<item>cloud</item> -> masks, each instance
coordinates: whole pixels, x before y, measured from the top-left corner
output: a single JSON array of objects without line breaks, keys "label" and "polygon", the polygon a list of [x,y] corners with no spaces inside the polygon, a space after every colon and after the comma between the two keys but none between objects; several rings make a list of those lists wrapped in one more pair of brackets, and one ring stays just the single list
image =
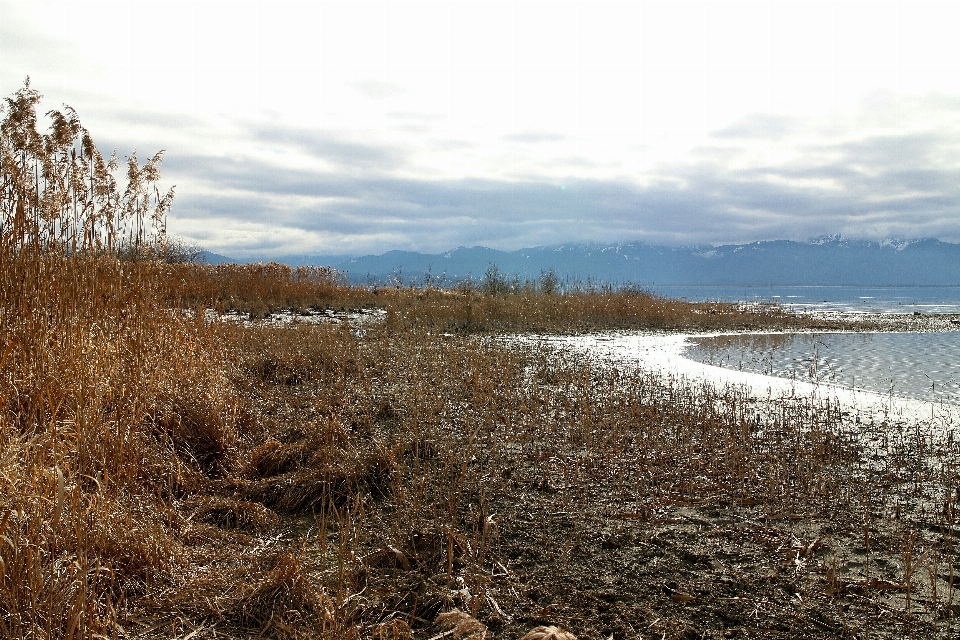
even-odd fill
[{"label": "cloud", "polygon": [[721,139],[748,140],[750,139],[781,140],[790,133],[795,125],[794,121],[788,117],[766,114],[751,114],[739,120],[730,126],[714,132],[711,136]]},{"label": "cloud", "polygon": [[549,142],[560,142],[566,140],[567,136],[551,132],[526,131],[517,133],[505,135],[501,137],[502,141],[508,142],[528,144],[539,144]]},{"label": "cloud", "polygon": [[[117,107],[107,104],[98,105],[95,116],[99,119],[114,121],[119,124],[127,131],[132,127],[147,127],[164,132],[177,131],[198,132],[208,126],[207,120],[184,112],[174,112],[141,107],[136,109],[121,107]],[[135,134],[129,134],[125,137],[133,138]]]},{"label": "cloud", "polygon": [[391,120],[394,127],[402,131],[423,135],[429,133],[437,123],[441,122],[445,119],[444,115],[437,113],[428,113],[417,111],[392,111],[386,114]]},{"label": "cloud", "polygon": [[[948,38],[930,38],[927,18],[899,31],[900,47],[893,57],[883,29],[865,30],[867,41],[836,39],[863,21],[862,11],[810,23],[843,47],[816,48],[799,61],[789,19],[760,21],[789,27],[778,40],[765,28],[740,33],[742,61],[722,62],[729,33],[719,22],[712,68],[694,46],[706,47],[703,30],[665,30],[657,9],[648,15],[641,38],[632,27],[613,33],[610,24],[634,25],[634,14],[565,13],[579,31],[579,55],[572,57],[567,30],[543,27],[543,11],[489,13],[482,40],[473,40],[472,8],[452,21],[428,6],[396,10],[410,21],[370,31],[368,9],[328,8],[323,21],[249,8],[225,23],[219,11],[166,10],[144,22],[150,8],[116,12],[110,6],[6,3],[0,23],[0,78],[5,96],[17,90],[27,73],[46,98],[40,111],[71,103],[103,149],[146,156],[166,148],[163,184],[178,186],[170,227],[220,253],[379,252],[397,248],[441,251],[460,245],[482,244],[501,249],[585,240],[611,242],[637,239],[675,244],[728,243],[837,234],[878,239],[889,236],[960,239],[960,92]],[[141,51],[132,59],[118,54],[109,37],[141,23]],[[767,66],[757,65],[750,36],[775,43]],[[717,15],[747,25],[757,12],[720,7]],[[412,39],[403,24],[434,24],[445,26]],[[875,87],[890,86],[889,77],[904,91],[941,91],[912,97]],[[637,41],[657,54],[639,64]],[[892,12],[891,24],[901,27],[912,13]],[[941,46],[936,65],[930,65],[930,46]],[[398,36],[393,49],[384,44],[390,33]]]},{"label": "cloud", "polygon": [[400,85],[392,83],[372,80],[351,83],[352,88],[366,98],[374,100],[383,100],[401,95],[405,92],[404,88]]},{"label": "cloud", "polygon": [[29,6],[18,3],[2,3],[3,18],[0,22],[0,76],[6,88],[11,92],[22,86],[22,82],[27,75],[31,75],[35,87],[45,91],[48,87],[39,87],[36,83],[38,76],[44,79],[58,76],[59,71],[70,58],[66,62],[61,55],[75,56],[77,52],[71,48],[66,48],[58,39],[38,28],[35,17]]},{"label": "cloud", "polygon": [[404,163],[407,153],[400,147],[383,144],[364,143],[346,136],[327,131],[307,130],[271,125],[255,125],[247,127],[246,136],[263,145],[294,148],[308,156],[346,169],[385,170],[397,169]]},{"label": "cloud", "polygon": [[[740,237],[714,229],[722,238],[711,236],[710,241],[745,241],[782,238],[800,239],[830,233],[879,239],[885,236],[958,238],[957,215],[960,210],[960,181],[956,172],[944,169],[943,150],[960,140],[957,130],[934,137],[926,133],[884,134],[863,137],[853,142],[820,142],[809,156],[783,165],[758,165],[733,172],[713,167],[690,167],[686,169],[689,193],[699,193],[711,206],[711,215],[702,217],[708,231],[711,221],[724,221],[740,231]],[[729,163],[736,164],[736,153],[730,153]]]},{"label": "cloud", "polygon": [[[296,249],[250,234],[250,252],[376,253],[398,248],[432,251],[479,244],[504,249],[576,241],[612,242],[637,239],[668,244],[735,243],[774,239],[805,239],[838,232],[850,237],[934,237],[960,241],[957,216],[960,211],[960,128],[951,126],[936,130],[862,130],[853,123],[835,133],[836,124],[810,131],[802,120],[776,119],[776,126],[743,131],[750,144],[734,144],[728,131],[715,137],[722,143],[702,148],[684,162],[658,167],[643,185],[623,177],[557,180],[534,176],[520,180],[468,177],[454,179],[403,175],[410,157],[402,147],[360,142],[330,134],[260,126],[249,129],[251,139],[292,148],[330,163],[326,170],[289,167],[262,157],[221,157],[198,155],[169,159],[168,169],[202,182],[208,190],[202,198],[186,195],[177,204],[177,215],[188,221],[211,216],[245,225],[276,225],[286,238],[301,238]],[[755,140],[771,145],[770,153],[756,153]],[[210,235],[214,250],[226,250]]]},{"label": "cloud", "polygon": [[[546,239],[554,243],[568,240],[573,229],[610,226],[612,217],[630,219],[637,204],[638,191],[629,184],[586,182],[562,190],[555,184],[528,181],[509,183],[485,179],[434,180],[398,177],[375,171],[351,174],[334,171],[313,171],[293,169],[256,158],[229,158],[206,156],[171,159],[166,166],[176,177],[188,176],[204,186],[202,195],[179,196],[175,211],[177,220],[201,220],[208,217],[231,218],[243,224],[266,222],[326,236],[327,252],[342,243],[355,244],[355,238],[371,235],[377,229],[405,248],[440,250],[463,244],[539,244]],[[598,201],[603,201],[607,220],[585,225],[582,220]],[[366,252],[398,248],[394,246],[370,246]]]}]

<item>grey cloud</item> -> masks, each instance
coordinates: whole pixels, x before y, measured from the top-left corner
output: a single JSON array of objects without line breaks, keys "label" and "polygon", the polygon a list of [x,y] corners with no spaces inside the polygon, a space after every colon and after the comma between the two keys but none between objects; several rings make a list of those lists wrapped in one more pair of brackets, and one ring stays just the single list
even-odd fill
[{"label": "grey cloud", "polygon": [[602,166],[601,164],[589,158],[582,156],[573,156],[571,157],[559,158],[555,160],[555,164],[559,166],[564,166],[573,168],[590,169]]},{"label": "grey cloud", "polygon": [[[348,176],[299,172],[252,163],[197,158],[195,165],[205,168],[209,181],[238,189],[251,188],[251,199],[238,198],[219,210],[243,219],[260,221],[268,218],[282,224],[343,238],[379,231],[408,239],[408,248],[439,250],[463,244],[485,244],[504,248],[578,240],[619,240],[639,238],[672,243],[735,242],[783,238],[800,239],[838,231],[851,235],[865,219],[875,229],[901,236],[950,235],[960,202],[957,189],[943,196],[930,196],[889,205],[882,198],[901,189],[897,182],[888,185],[879,204],[848,196],[846,190],[836,193],[805,187],[787,187],[769,180],[770,171],[741,172],[733,176],[721,171],[689,170],[685,186],[665,180],[645,189],[626,182],[576,181],[563,192],[554,185],[532,181],[517,183],[482,180],[414,180],[377,176]],[[278,214],[270,213],[267,202],[255,196],[257,192],[317,199],[310,204]],[[818,177],[815,166],[804,171],[806,177]],[[385,251],[396,246],[376,246],[369,251]],[[822,175],[835,177],[828,165]],[[904,212],[913,213],[904,221]]]},{"label": "grey cloud", "polygon": [[397,147],[369,144],[356,141],[344,136],[322,131],[294,129],[272,125],[249,126],[248,134],[251,138],[263,144],[296,148],[309,155],[346,168],[387,170],[396,168],[402,165],[406,157],[406,151]]},{"label": "grey cloud", "polygon": [[[158,129],[167,130],[176,129],[181,130],[185,129],[197,131],[205,129],[209,124],[201,118],[182,112],[169,112],[156,109],[134,109],[117,108],[110,105],[98,105],[96,109],[96,118],[106,120],[114,120],[122,124],[135,125],[142,125],[147,124]],[[85,114],[80,113],[81,120]]]},{"label": "grey cloud", "polygon": [[396,111],[386,114],[397,123],[392,125],[397,129],[405,132],[423,134],[432,130],[434,124],[445,119],[445,116],[435,113],[431,113],[400,111]]},{"label": "grey cloud", "polygon": [[911,134],[893,134],[879,135],[864,139],[848,142],[838,146],[838,150],[842,152],[847,160],[869,166],[877,166],[888,168],[892,166],[903,167],[915,167],[934,164],[951,147],[956,148],[956,139],[949,145],[943,133],[924,132]]},{"label": "grey cloud", "polygon": [[[235,219],[253,222],[269,220],[306,230],[326,232],[336,237],[367,233],[372,229],[399,233],[416,239],[421,246],[434,243],[433,238],[462,238],[455,244],[464,244],[470,237],[490,243],[501,243],[506,239],[549,237],[561,242],[573,228],[588,228],[595,225],[582,223],[598,201],[603,202],[608,213],[629,219],[638,203],[638,192],[631,185],[588,182],[570,186],[563,192],[556,185],[531,182],[510,184],[486,180],[462,180],[442,181],[399,179],[386,176],[347,176],[334,173],[319,174],[292,170],[259,162],[197,156],[170,161],[175,172],[201,176],[207,184],[244,191],[250,194],[217,201],[216,205],[198,198],[184,197],[177,204],[177,216],[184,218],[201,218],[208,215],[232,215]],[[270,211],[271,198],[304,197],[310,204],[279,212]],[[610,225],[611,221],[596,220],[598,226]]]},{"label": "grey cloud", "polygon": [[428,148],[435,151],[459,151],[469,149],[474,147],[474,144],[465,140],[449,139],[434,141],[428,143]]},{"label": "grey cloud", "polygon": [[[741,151],[732,145],[703,151],[701,162],[667,168],[666,174],[682,176],[686,187],[669,191],[669,198],[660,197],[657,205],[665,214],[660,232],[673,230],[690,242],[746,242],[763,239],[804,239],[827,233],[841,233],[854,237],[937,237],[947,240],[957,240],[960,205],[960,180],[952,169],[960,158],[957,148],[960,132],[948,129],[935,135],[928,133],[882,133],[852,141],[833,141],[827,137],[807,146],[799,159],[786,163],[732,170]],[[816,181],[831,183],[839,188],[821,187]],[[656,190],[647,190],[643,195],[644,201]],[[693,204],[701,205],[698,213]]]}]

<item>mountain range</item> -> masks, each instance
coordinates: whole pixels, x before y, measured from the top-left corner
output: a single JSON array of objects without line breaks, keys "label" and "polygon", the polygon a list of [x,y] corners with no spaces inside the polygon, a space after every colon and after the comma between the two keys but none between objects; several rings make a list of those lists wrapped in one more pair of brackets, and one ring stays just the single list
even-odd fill
[{"label": "mountain range", "polygon": [[[654,246],[638,242],[614,244],[587,243],[522,249],[508,252],[482,247],[461,247],[438,255],[401,251],[357,257],[310,255],[291,256],[278,260],[292,265],[309,264],[328,265],[345,272],[351,282],[359,284],[422,284],[425,280],[447,287],[467,278],[482,280],[493,265],[500,275],[533,281],[552,270],[560,281],[616,285],[844,285],[859,286],[960,285],[960,245],[934,239],[873,241],[851,240],[835,236],[806,242],[788,241],[769,241],[719,246],[703,245],[683,247]],[[209,262],[228,261],[225,257],[207,253]]]}]

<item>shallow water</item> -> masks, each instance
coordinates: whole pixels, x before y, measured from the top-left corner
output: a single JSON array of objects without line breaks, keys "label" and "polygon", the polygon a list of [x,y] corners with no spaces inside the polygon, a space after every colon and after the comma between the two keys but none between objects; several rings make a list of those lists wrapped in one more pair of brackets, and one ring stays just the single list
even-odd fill
[{"label": "shallow water", "polygon": [[723,367],[806,382],[827,383],[930,402],[941,402],[960,405],[960,332],[934,332],[930,333],[828,333],[806,334],[744,334],[691,338],[683,355],[694,360]]},{"label": "shallow water", "polygon": [[884,313],[960,313],[960,286],[898,286],[876,287],[828,286],[693,285],[651,285],[650,291],[671,298],[680,298],[692,301],[759,302],[778,303],[789,309],[811,311],[877,312]]}]

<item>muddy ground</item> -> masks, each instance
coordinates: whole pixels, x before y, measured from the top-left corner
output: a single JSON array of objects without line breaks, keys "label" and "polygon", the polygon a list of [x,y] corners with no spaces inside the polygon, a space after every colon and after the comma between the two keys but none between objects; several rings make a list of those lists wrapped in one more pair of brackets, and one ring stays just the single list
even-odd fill
[{"label": "muddy ground", "polygon": [[[456,608],[472,614],[488,628],[488,637],[518,639],[537,625],[559,625],[582,639],[635,638],[947,638],[958,633],[960,560],[955,549],[960,447],[931,424],[858,423],[838,405],[814,405],[800,398],[765,404],[734,389],[714,389],[661,378],[637,369],[598,364],[544,347],[510,347],[484,336],[415,333],[393,334],[370,326],[364,333],[317,325],[307,330],[329,342],[322,353],[299,353],[295,365],[279,349],[246,366],[245,387],[257,409],[262,431],[250,444],[256,458],[266,439],[282,466],[247,468],[245,479],[220,480],[221,494],[261,504],[279,515],[274,526],[240,535],[246,548],[271,548],[299,558],[297,580],[321,590],[326,613],[301,614],[281,584],[271,602],[291,600],[290,610],[251,620],[199,612],[180,631],[201,637],[311,637],[311,628],[329,637],[422,638],[450,637],[433,623],[438,615]],[[257,343],[306,334],[296,326],[258,328]],[[335,465],[321,468],[308,447],[327,442]]]},{"label": "muddy ground", "polygon": [[[433,637],[428,624],[438,612],[455,607],[474,612],[498,637],[517,638],[536,625],[557,624],[583,638],[820,638],[953,637],[957,632],[956,571],[960,570],[952,545],[957,532],[943,524],[943,517],[923,519],[916,500],[888,498],[888,509],[875,509],[872,521],[863,514],[869,503],[867,496],[854,496],[848,513],[826,518],[817,507],[771,499],[731,500],[722,496],[699,500],[665,499],[638,503],[607,491],[602,477],[565,483],[560,474],[547,472],[507,481],[485,496],[496,523],[496,536],[485,571],[455,563],[449,576],[440,566],[438,575],[400,576],[381,567],[364,567],[366,585],[379,584],[387,593],[399,583],[419,600],[420,610],[413,615],[414,637]],[[402,548],[416,572],[418,552],[413,545]],[[387,598],[387,609],[410,610],[410,603]],[[912,517],[899,513],[901,503],[916,510]],[[544,461],[547,467],[563,463]]]},{"label": "muddy ground", "polygon": [[[801,442],[799,452],[778,436],[745,442],[749,479],[740,487],[732,486],[726,470],[681,459],[686,456],[710,458],[711,452],[679,439],[674,449],[658,442],[660,462],[646,467],[636,459],[641,444],[626,436],[574,448],[550,426],[539,443],[496,448],[462,497],[470,518],[487,518],[489,542],[481,561],[467,539],[453,536],[453,563],[443,566],[448,551],[440,538],[418,549],[416,543],[395,544],[384,575],[382,550],[362,570],[365,585],[379,585],[385,598],[372,608],[409,614],[415,637],[432,637],[432,616],[453,606],[475,613],[497,637],[518,638],[537,624],[559,624],[582,638],[703,638],[758,637],[811,638],[951,637],[957,630],[956,558],[953,516],[957,447],[933,427],[886,424],[860,425],[838,408],[799,407],[794,404],[781,412],[792,417],[770,427],[789,430],[786,440],[811,427],[826,435],[817,443]],[[950,318],[911,317],[881,318],[887,328],[940,330],[954,326]],[[526,367],[579,367],[584,363],[537,355]],[[539,384],[545,407],[561,402],[562,385]],[[662,406],[644,415],[666,427],[678,417]],[[743,400],[746,415],[770,417],[771,408]],[[694,422],[704,419],[701,407],[673,407]],[[612,388],[595,385],[593,402],[599,405]],[[814,446],[824,447],[825,465],[809,458]],[[399,601],[385,594],[397,586],[408,591]],[[637,385],[643,380],[623,375],[615,384]],[[432,556],[439,563],[428,569],[415,559]],[[625,418],[615,412],[596,422]],[[686,483],[683,473],[704,475]],[[478,524],[471,539],[476,543],[482,529]]]}]

